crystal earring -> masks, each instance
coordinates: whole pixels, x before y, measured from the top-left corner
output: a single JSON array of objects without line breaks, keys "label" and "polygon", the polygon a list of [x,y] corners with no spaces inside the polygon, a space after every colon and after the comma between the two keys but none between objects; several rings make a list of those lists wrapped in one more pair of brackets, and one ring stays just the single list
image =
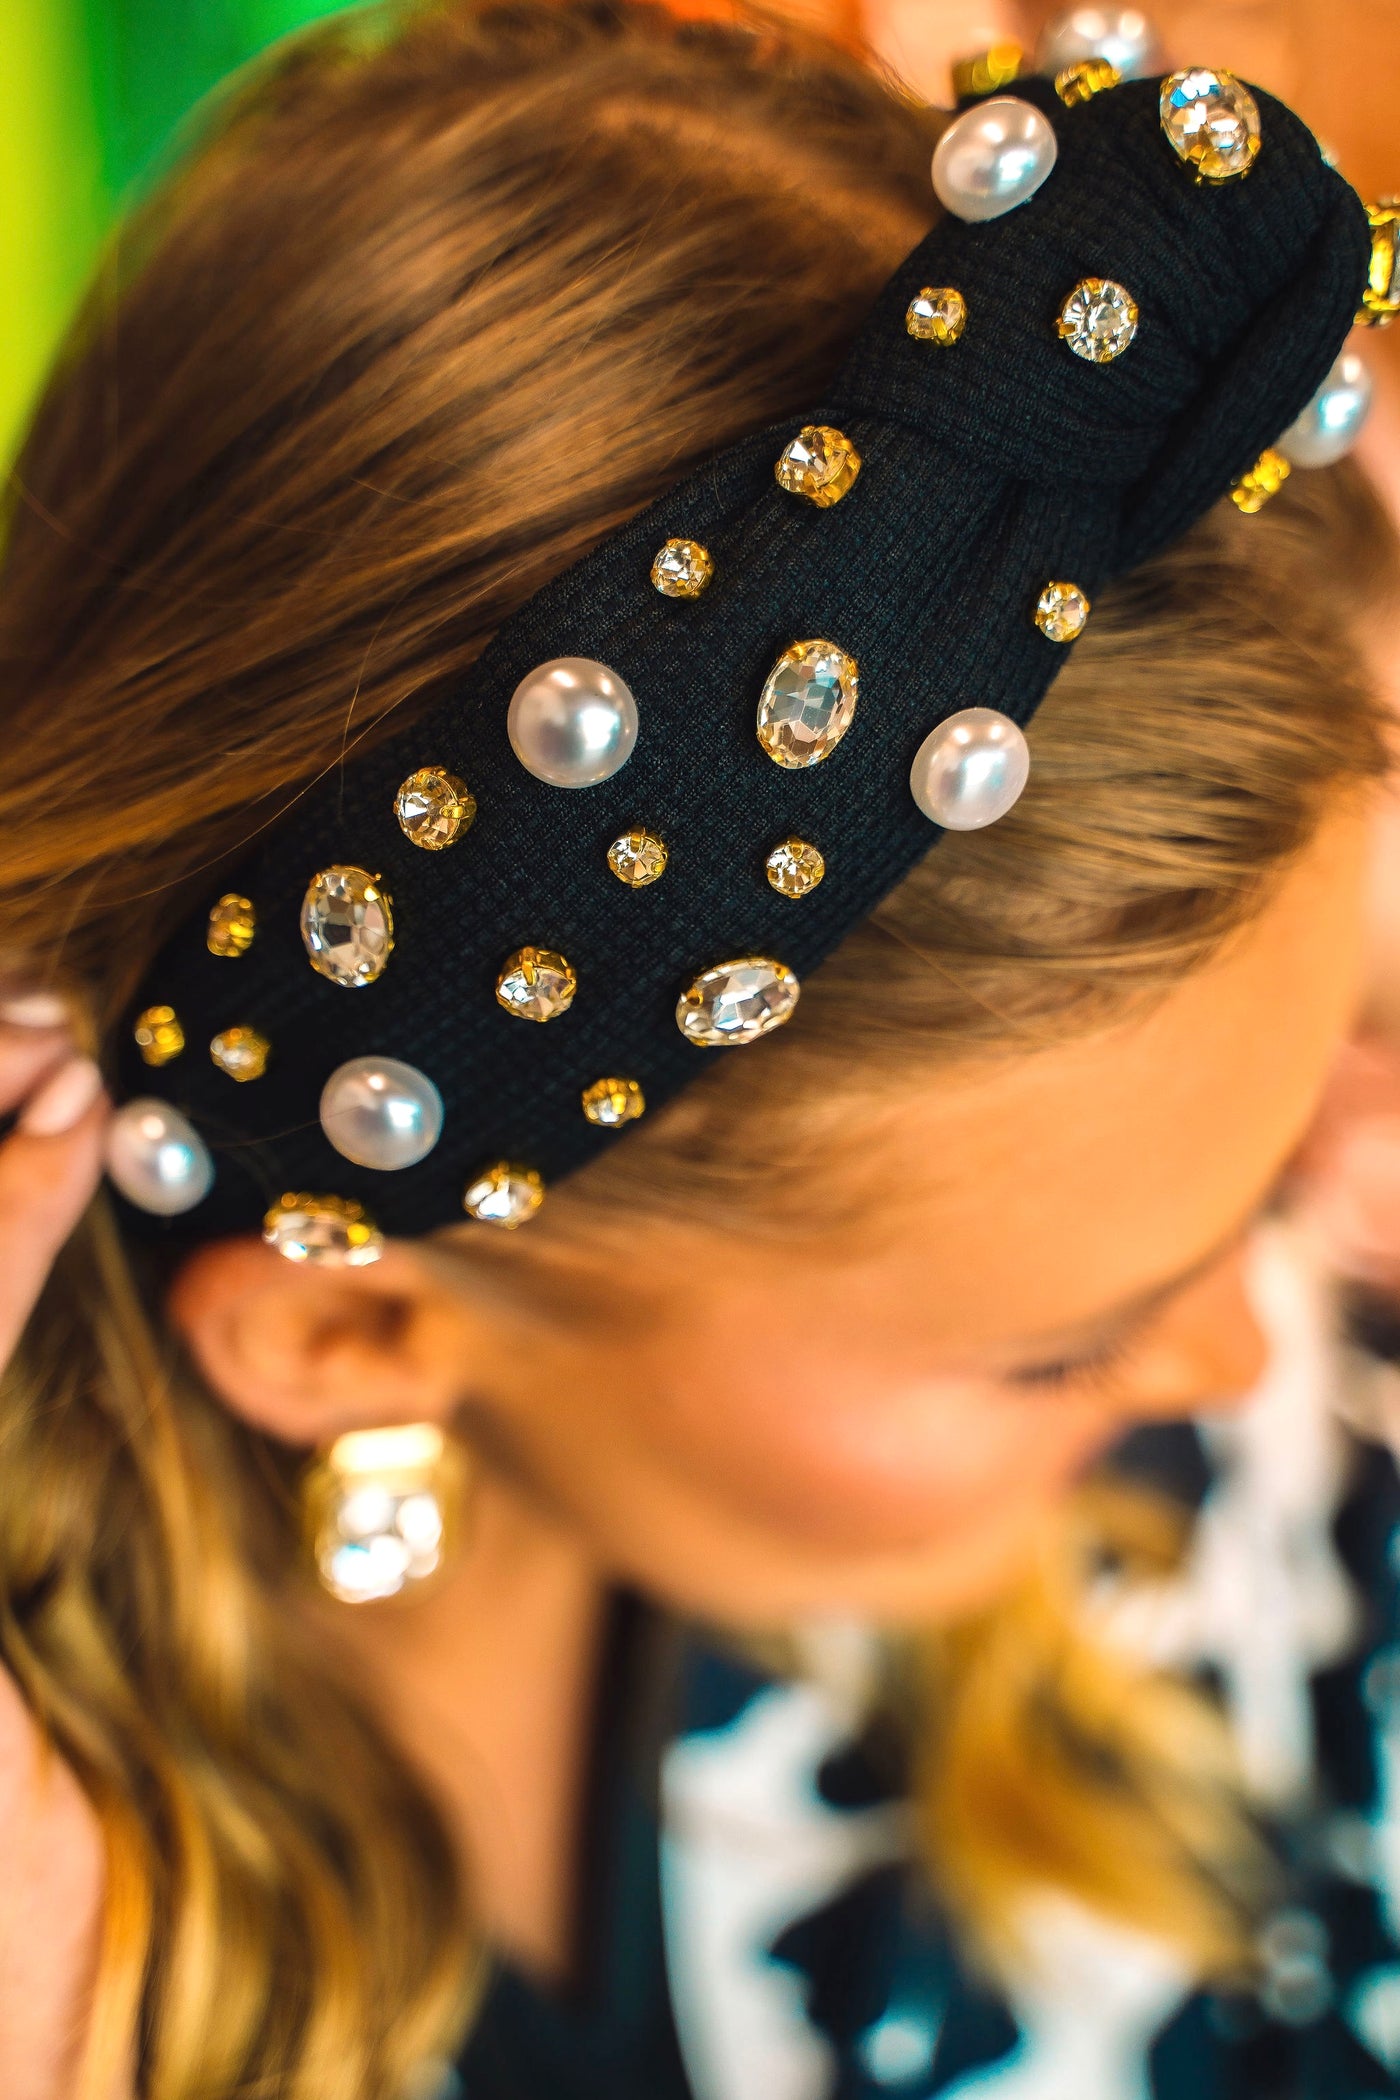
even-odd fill
[{"label": "crystal earring", "polygon": [[338,1601],[355,1604],[385,1600],[420,1590],[442,1571],[451,1555],[460,1531],[470,1466],[461,1445],[435,1424],[415,1424],[345,1433],[333,1441],[309,1468],[301,1487],[304,1532],[319,1582]]}]

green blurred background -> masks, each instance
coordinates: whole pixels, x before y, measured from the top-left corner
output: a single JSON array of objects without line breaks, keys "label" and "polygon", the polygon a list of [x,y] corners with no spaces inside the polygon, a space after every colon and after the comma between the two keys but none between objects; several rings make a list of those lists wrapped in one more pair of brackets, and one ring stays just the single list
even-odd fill
[{"label": "green blurred background", "polygon": [[219,79],[278,37],[341,8],[345,0],[0,0],[0,397],[0,465],[11,457],[46,367],[112,215],[185,114]]}]

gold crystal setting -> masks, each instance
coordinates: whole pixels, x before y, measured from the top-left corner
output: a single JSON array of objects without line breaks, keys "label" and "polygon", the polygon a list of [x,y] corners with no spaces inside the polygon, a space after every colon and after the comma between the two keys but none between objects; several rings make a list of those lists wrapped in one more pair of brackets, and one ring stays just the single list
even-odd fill
[{"label": "gold crystal setting", "polygon": [[462,779],[441,767],[431,766],[418,769],[401,784],[395,799],[395,816],[407,840],[426,851],[441,851],[456,843],[470,828],[478,812],[475,799]]},{"label": "gold crystal setting", "polygon": [[655,834],[643,828],[636,828],[619,836],[609,847],[607,857],[609,867],[618,880],[629,888],[640,889],[657,881],[665,873],[669,856],[665,843]]},{"label": "gold crystal setting", "polygon": [[959,341],[966,328],[968,310],[963,294],[954,287],[924,287],[911,302],[906,313],[906,330],[912,338],[948,347]]},{"label": "gold crystal setting", "polygon": [[1384,199],[1367,209],[1373,244],[1367,283],[1356,318],[1358,325],[1380,328],[1388,327],[1400,310],[1400,199]]},{"label": "gold crystal setting", "polygon": [[1247,515],[1256,515],[1278,493],[1291,474],[1291,464],[1283,454],[1273,449],[1267,449],[1253,467],[1244,474],[1231,490],[1232,499],[1240,511]]},{"label": "gold crystal setting", "polygon": [[231,959],[240,957],[248,951],[255,937],[257,924],[255,907],[250,899],[235,893],[228,893],[220,898],[210,910],[206,941],[208,952],[217,957]]},{"label": "gold crystal setting", "polygon": [[261,1078],[266,1070],[271,1047],[267,1038],[251,1026],[237,1025],[222,1031],[213,1038],[209,1046],[211,1061],[229,1077],[242,1084]]},{"label": "gold crystal setting", "polygon": [[1054,84],[1058,97],[1066,107],[1081,106],[1100,94],[1121,85],[1122,75],[1116,66],[1105,58],[1089,58],[1068,66],[1056,75]]},{"label": "gold crystal setting", "polygon": [[765,872],[770,886],[780,895],[794,899],[806,897],[820,884],[826,871],[824,856],[813,844],[796,837],[789,837],[774,847],[766,857]]},{"label": "gold crystal setting", "polygon": [[617,1128],[642,1116],[646,1109],[645,1095],[639,1082],[634,1079],[610,1077],[597,1080],[582,1090],[581,1103],[584,1114],[590,1123],[603,1128]]},{"label": "gold crystal setting", "polygon": [[1046,585],[1039,598],[1034,615],[1036,625],[1049,640],[1058,644],[1066,644],[1076,639],[1086,626],[1091,608],[1090,600],[1078,586],[1070,582],[1052,581]]},{"label": "gold crystal setting", "polygon": [[697,599],[711,582],[714,572],[714,562],[709,552],[701,543],[685,538],[671,538],[666,541],[655,556],[650,572],[652,584],[661,595],[682,599]]},{"label": "gold crystal setting", "polygon": [[675,1016],[678,1029],[688,1040],[700,1047],[732,1047],[744,1045],[776,1030],[790,1019],[800,996],[800,983],[794,972],[776,959],[750,956],[720,963],[701,973],[680,997]]},{"label": "gold crystal setting", "polygon": [[1094,277],[1082,280],[1066,300],[1057,322],[1057,333],[1077,357],[1099,364],[1111,362],[1124,354],[1135,338],[1140,318],[1138,305],[1126,288],[1114,281]]},{"label": "gold crystal setting", "polygon": [[834,506],[850,491],[861,469],[861,458],[855,446],[838,430],[829,426],[805,426],[784,449],[775,466],[775,477],[782,488],[823,508]]},{"label": "gold crystal setting", "polygon": [[166,1004],[149,1006],[137,1016],[133,1030],[134,1039],[144,1064],[157,1069],[171,1063],[183,1053],[186,1043],[184,1029],[173,1007]]},{"label": "gold crystal setting", "polygon": [[1019,43],[1010,39],[1005,39],[985,50],[955,62],[951,70],[956,103],[996,93],[1021,77],[1025,64],[1025,51]]},{"label": "gold crystal setting", "polygon": [[512,1016],[539,1023],[545,1023],[567,1012],[575,996],[578,982],[576,973],[563,955],[547,949],[525,946],[508,957],[497,980],[496,995],[499,1004]]},{"label": "gold crystal setting", "polygon": [[305,1474],[300,1496],[305,1538],[317,1575],[330,1594],[349,1605],[383,1601],[411,1592],[420,1596],[453,1556],[469,1470],[461,1446],[436,1425],[417,1423],[343,1433]]},{"label": "gold crystal setting", "polygon": [[1198,182],[1218,184],[1242,178],[1250,172],[1263,146],[1259,106],[1248,88],[1232,73],[1222,69],[1194,68],[1169,75],[1161,84],[1160,112],[1163,131],[1178,158],[1195,172]]},{"label": "gold crystal setting", "polygon": [[376,981],[384,971],[394,946],[392,904],[378,877],[359,867],[337,865],[320,871],[309,884],[301,910],[301,933],[312,968],[329,980],[345,988],[360,988]]},{"label": "gold crystal setting", "polygon": [[369,1266],[381,1257],[384,1244],[383,1236],[358,1202],[335,1195],[287,1192],[265,1214],[262,1240],[292,1263],[352,1267]]},{"label": "gold crystal setting", "polygon": [[508,1161],[499,1161],[487,1168],[468,1185],[463,1198],[463,1208],[474,1220],[510,1230],[518,1228],[537,1212],[545,1200],[545,1185],[539,1173],[532,1168]]},{"label": "gold crystal setting", "polygon": [[816,639],[793,643],[780,657],[765,682],[757,708],[756,733],[761,746],[774,763],[789,769],[802,769],[821,763],[835,750],[851,726],[858,702],[858,667],[855,659],[830,640]]}]

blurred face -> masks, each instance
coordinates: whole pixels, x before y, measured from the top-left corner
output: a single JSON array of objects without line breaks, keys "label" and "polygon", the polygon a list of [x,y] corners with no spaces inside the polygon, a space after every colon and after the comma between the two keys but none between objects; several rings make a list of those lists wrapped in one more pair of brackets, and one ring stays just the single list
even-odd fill
[{"label": "blurred face", "polygon": [[[246,1417],[304,1444],[364,1423],[457,1415],[495,1476],[565,1523],[603,1565],[672,1604],[741,1625],[825,1610],[922,1619],[966,1609],[996,1590],[1033,1546],[1043,1517],[1092,1457],[1136,1421],[1220,1405],[1250,1388],[1263,1357],[1244,1282],[1249,1229],[1303,1132],[1354,1003],[1367,823],[1360,809],[1334,813],[1249,928],[1152,1010],[1091,1039],[925,1075],[876,1107],[851,1103],[849,1128],[871,1196],[868,1224],[833,1243],[656,1220],[539,1237],[514,1289],[490,1290],[444,1234],[425,1246],[394,1245],[367,1271],[295,1270],[255,1243],[227,1243],[195,1257],[175,1291],[174,1312],[214,1382]],[[844,1158],[811,1186],[813,1217],[840,1213]]]},{"label": "blurred face", "polygon": [[679,1603],[740,1622],[823,1608],[923,1615],[965,1607],[1003,1579],[1034,1537],[1040,1517],[1091,1457],[1133,1422],[1218,1404],[1250,1387],[1263,1354],[1244,1284],[1249,1227],[1303,1130],[1353,1002],[1364,823],[1348,814],[1332,820],[1247,934],[1150,1013],[1103,1035],[990,1067],[936,1073],[883,1109],[863,1133],[863,1156],[883,1197],[869,1233],[838,1249],[660,1225],[595,1247],[565,1274],[564,1312],[507,1341],[485,1402],[508,1465],[578,1523],[612,1566]]}]

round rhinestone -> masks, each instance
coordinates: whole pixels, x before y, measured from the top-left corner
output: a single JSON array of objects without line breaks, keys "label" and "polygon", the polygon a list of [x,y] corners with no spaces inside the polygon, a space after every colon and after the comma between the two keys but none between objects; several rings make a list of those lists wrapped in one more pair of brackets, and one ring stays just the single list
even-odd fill
[{"label": "round rhinestone", "polygon": [[1076,356],[1095,363],[1109,363],[1123,354],[1132,343],[1138,328],[1139,310],[1136,301],[1123,286],[1110,280],[1089,277],[1078,284],[1063,306],[1057,325],[1059,334]]},{"label": "round rhinestone", "polygon": [[453,844],[465,834],[475,819],[478,805],[463,780],[438,766],[417,769],[400,786],[395,801],[395,814],[406,839],[427,851],[439,851]]},{"label": "round rhinestone", "polygon": [[223,958],[240,958],[251,946],[256,934],[256,911],[251,900],[234,892],[220,898],[210,910],[207,934],[207,947],[210,954]]},{"label": "round rhinestone", "polygon": [[287,1193],[265,1215],[262,1238],[266,1243],[291,1262],[357,1267],[370,1265],[379,1259],[383,1250],[383,1236],[358,1202],[333,1195]]},{"label": "round rhinestone", "polygon": [[584,1114],[591,1123],[606,1128],[615,1128],[642,1117],[646,1104],[643,1089],[637,1080],[625,1078],[602,1078],[582,1090],[581,1099]]},{"label": "round rhinestone", "polygon": [[231,1078],[241,1083],[258,1079],[265,1073],[271,1046],[267,1039],[255,1029],[247,1026],[235,1026],[218,1033],[210,1043],[210,1055],[214,1064]]},{"label": "round rhinestone", "polygon": [[515,952],[507,959],[497,980],[496,995],[501,1006],[514,1016],[539,1023],[545,1023],[565,1013],[572,1003],[577,987],[577,976],[565,957],[554,951],[528,946]]},{"label": "round rhinestone", "polygon": [[133,1035],[143,1061],[148,1066],[158,1068],[172,1062],[183,1053],[185,1046],[184,1030],[173,1007],[164,1004],[150,1006],[139,1014],[134,1024]]},{"label": "round rhinestone", "polygon": [[858,668],[855,660],[832,642],[820,639],[795,643],[780,657],[764,685],[757,712],[757,737],[773,762],[790,769],[804,768],[824,761],[842,740],[851,724],[858,700]]},{"label": "round rhinestone", "polygon": [[797,976],[781,962],[761,957],[748,957],[715,965],[698,976],[676,1004],[677,1028],[692,1042],[703,1047],[729,1047],[751,1042],[785,1024],[792,1016],[801,993]]},{"label": "round rhinestone", "polygon": [[1259,106],[1248,88],[1229,71],[1195,68],[1170,74],[1162,83],[1160,99],[1161,125],[1174,151],[1203,181],[1220,182],[1247,175],[1262,148]]},{"label": "round rhinestone", "polygon": [[1084,630],[1091,609],[1089,599],[1081,589],[1072,583],[1053,581],[1046,585],[1039,598],[1035,613],[1036,624],[1042,633],[1053,642],[1063,644],[1075,640]]},{"label": "round rhinestone", "polygon": [[658,836],[644,829],[638,828],[623,834],[613,841],[608,850],[608,864],[615,876],[629,888],[641,888],[657,881],[665,871],[669,858],[667,846]]},{"label": "round rhinestone", "polygon": [[857,449],[843,433],[829,426],[805,426],[783,451],[775,465],[775,478],[784,490],[806,498],[819,507],[831,507],[842,499],[857,479],[862,463]]},{"label": "round rhinestone", "polygon": [[313,968],[333,982],[349,989],[372,984],[384,971],[394,944],[391,900],[374,876],[359,867],[333,866],[318,873],[308,887],[301,910],[301,934]]},{"label": "round rhinestone", "polygon": [[906,314],[907,333],[916,340],[929,341],[948,347],[957,342],[964,333],[967,320],[967,307],[963,294],[953,287],[932,288],[926,287],[911,301]]},{"label": "round rhinestone", "polygon": [[825,859],[816,847],[799,838],[789,837],[773,848],[766,858],[765,867],[768,882],[777,893],[790,898],[801,898],[811,893],[821,882],[825,873]]},{"label": "round rhinestone", "polygon": [[693,599],[699,597],[711,581],[714,571],[713,560],[708,550],[698,542],[683,538],[671,538],[666,541],[656,555],[651,568],[651,581],[658,592],[669,597]]},{"label": "round rhinestone", "polygon": [[475,1220],[510,1229],[518,1228],[538,1211],[545,1198],[545,1187],[541,1176],[532,1168],[501,1160],[488,1168],[468,1185],[463,1198],[463,1209]]}]

